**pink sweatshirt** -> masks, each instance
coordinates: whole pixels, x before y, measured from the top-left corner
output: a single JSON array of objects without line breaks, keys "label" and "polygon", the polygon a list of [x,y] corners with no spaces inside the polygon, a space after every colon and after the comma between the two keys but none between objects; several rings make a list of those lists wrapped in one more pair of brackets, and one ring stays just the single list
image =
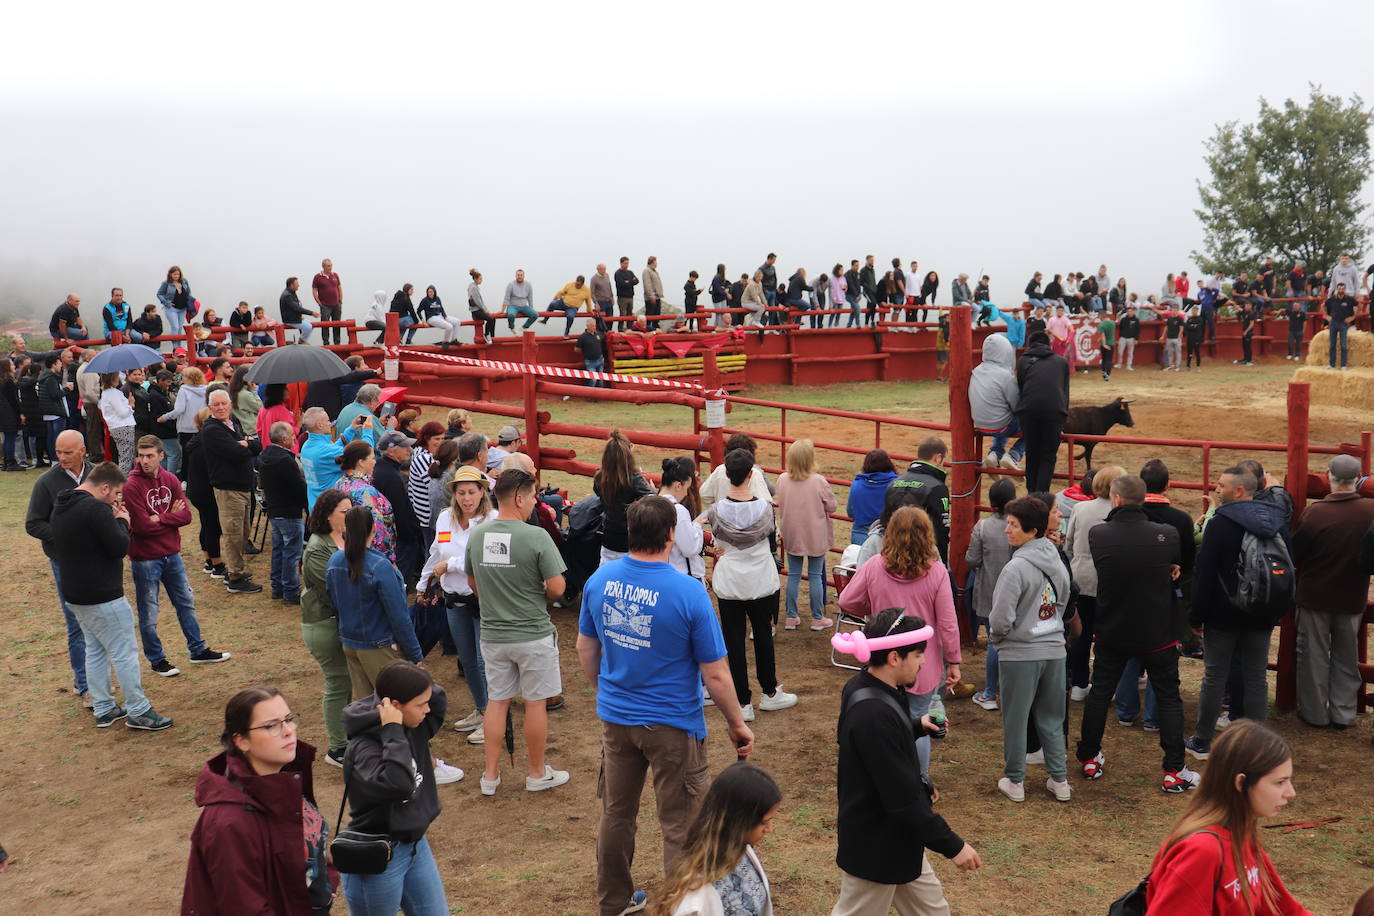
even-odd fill
[{"label": "pink sweatshirt", "polygon": [[[919,616],[936,630],[934,641],[941,648],[944,664],[960,664],[962,660],[959,630],[948,570],[943,563],[936,560],[922,577],[915,579],[898,578],[887,571],[884,557],[880,554],[872,557],[862,565],[840,595],[839,603],[842,611],[859,616],[868,616],[890,607],[903,607],[908,615]],[[926,661],[909,693],[923,694],[935,690],[945,679],[945,669],[938,661],[933,646],[927,644]]]},{"label": "pink sweatshirt", "polygon": [[833,522],[828,514],[837,511],[837,500],[827,480],[819,474],[814,474],[802,481],[796,481],[784,472],[778,480],[775,502],[779,510],[779,530],[786,552],[790,555],[811,557],[825,555],[834,545]]}]

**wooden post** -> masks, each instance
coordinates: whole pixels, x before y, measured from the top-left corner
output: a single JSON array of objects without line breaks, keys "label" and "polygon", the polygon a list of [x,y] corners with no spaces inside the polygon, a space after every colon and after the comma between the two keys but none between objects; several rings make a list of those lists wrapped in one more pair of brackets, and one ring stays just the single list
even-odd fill
[{"label": "wooden post", "polygon": [[[537,470],[541,465],[540,456],[539,419],[537,393],[537,377],[531,369],[527,368],[522,378],[525,419],[525,453],[531,458]],[[538,364],[537,340],[534,331],[525,330],[522,335],[522,363],[527,367],[532,367]]]},{"label": "wooden post", "polygon": [[[952,467],[949,474],[950,506],[950,533],[948,555],[953,576],[956,597],[961,595],[967,572],[964,557],[971,539],[971,530],[975,522],[979,491],[977,443],[968,395],[972,366],[973,337],[970,305],[958,305],[951,309],[948,387]],[[962,640],[971,640],[967,614],[961,612],[958,616]]]},{"label": "wooden post", "polygon": [[[1304,510],[1308,497],[1310,383],[1290,382],[1288,388],[1288,428],[1285,485],[1294,503],[1292,523],[1296,524]],[[1281,620],[1276,685],[1276,708],[1287,711],[1296,708],[1296,627],[1293,613],[1289,613]]]},{"label": "wooden post", "polygon": [[[709,397],[711,392],[723,389],[723,380],[718,367],[716,350],[708,348],[703,351],[703,388]],[[707,427],[706,433],[710,462],[712,470],[724,462],[724,434],[722,428],[713,428]]]}]

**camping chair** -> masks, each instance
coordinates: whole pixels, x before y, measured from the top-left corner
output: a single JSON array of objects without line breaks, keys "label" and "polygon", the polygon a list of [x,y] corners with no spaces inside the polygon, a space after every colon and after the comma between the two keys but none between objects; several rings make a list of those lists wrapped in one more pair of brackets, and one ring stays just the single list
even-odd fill
[{"label": "camping chair", "polygon": [[268,532],[270,526],[266,512],[265,497],[262,489],[259,475],[255,469],[254,476],[254,487],[253,496],[249,503],[247,524],[245,529],[249,532],[248,541],[262,551],[266,549]]}]

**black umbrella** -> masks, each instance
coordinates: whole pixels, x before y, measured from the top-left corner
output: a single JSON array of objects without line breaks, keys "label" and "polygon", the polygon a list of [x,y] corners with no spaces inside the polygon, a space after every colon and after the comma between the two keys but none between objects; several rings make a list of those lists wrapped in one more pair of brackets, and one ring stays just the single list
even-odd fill
[{"label": "black umbrella", "polygon": [[339,357],[327,348],[307,345],[287,345],[275,349],[254,360],[247,374],[247,382],[254,384],[281,384],[316,381],[337,378],[348,373],[350,369]]}]

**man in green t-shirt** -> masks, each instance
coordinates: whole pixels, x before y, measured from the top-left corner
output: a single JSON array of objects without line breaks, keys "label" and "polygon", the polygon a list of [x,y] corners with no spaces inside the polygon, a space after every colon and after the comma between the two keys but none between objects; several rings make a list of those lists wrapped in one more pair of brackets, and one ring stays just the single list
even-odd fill
[{"label": "man in green t-shirt", "polygon": [[500,783],[500,735],[504,734],[511,700],[519,694],[525,702],[524,733],[528,756],[527,791],[539,791],[562,785],[570,779],[567,771],[555,770],[543,762],[548,729],[547,700],[562,693],[556,634],[546,603],[563,595],[565,563],[548,532],[525,521],[533,511],[536,498],[535,478],[524,470],[510,469],[499,474],[493,494],[499,506],[497,518],[473,530],[465,552],[465,567],[471,587],[479,598],[481,648],[488,686],[488,703],[484,717],[485,767],[480,783],[482,795],[494,795]]},{"label": "man in green t-shirt", "polygon": [[1098,323],[1096,335],[1100,351],[1102,374],[1104,380],[1109,381],[1113,366],[1113,357],[1116,340],[1116,324],[1110,313],[1106,313]]}]

